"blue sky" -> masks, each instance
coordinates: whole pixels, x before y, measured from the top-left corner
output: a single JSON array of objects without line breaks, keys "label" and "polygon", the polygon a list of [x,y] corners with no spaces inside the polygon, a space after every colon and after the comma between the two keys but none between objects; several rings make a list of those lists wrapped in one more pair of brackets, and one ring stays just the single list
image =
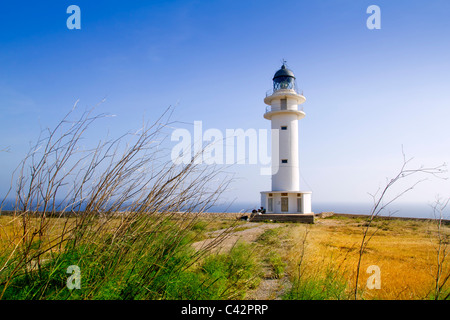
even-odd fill
[{"label": "blue sky", "polygon": [[[54,126],[79,98],[80,108],[88,108],[107,98],[98,110],[117,115],[94,129],[92,140],[109,130],[118,134],[140,127],[143,116],[150,121],[171,105],[176,107],[173,119],[191,123],[201,119],[204,129],[269,129],[271,124],[263,118],[265,92],[270,89],[272,77],[284,58],[296,75],[299,88],[307,98],[304,108],[306,116],[300,123],[300,161],[302,189],[313,190],[313,202],[351,202],[372,201],[367,192],[374,192],[396,173],[402,162],[401,145],[409,157],[414,157],[412,166],[434,166],[450,161],[450,99],[449,95],[450,81],[450,1],[288,1],[76,1],[18,1],[3,3],[0,13],[0,149],[9,147],[9,152],[0,153],[0,196],[8,189],[12,172],[42,128]],[[257,165],[238,165],[234,167],[237,178],[226,198],[240,202],[259,204],[259,191],[270,189],[270,177],[260,175]],[[428,204],[438,195],[450,197],[449,181],[433,179],[422,183],[401,200]],[[69,30],[66,26],[67,6],[77,4],[81,10],[81,30]],[[381,8],[381,30],[368,30],[366,8],[374,3]],[[414,181],[408,180],[394,191],[400,190]]]}]

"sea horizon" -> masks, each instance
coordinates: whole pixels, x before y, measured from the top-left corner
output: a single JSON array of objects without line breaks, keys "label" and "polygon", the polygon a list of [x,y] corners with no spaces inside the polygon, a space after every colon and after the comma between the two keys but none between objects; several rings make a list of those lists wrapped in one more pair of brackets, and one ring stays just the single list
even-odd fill
[{"label": "sea horizon", "polygon": [[[389,204],[386,208],[379,212],[379,216],[386,216],[412,218],[418,218],[433,219],[435,218],[431,204],[423,203],[403,203],[402,202]],[[317,214],[323,212],[330,212],[346,214],[366,215],[370,215],[374,204],[359,202],[350,203],[330,202],[318,202],[316,203],[312,202],[312,211]],[[217,205],[209,209],[208,212],[239,212],[246,213],[250,212],[254,209],[258,209],[261,207],[248,203],[234,203],[230,205]],[[446,212],[444,212],[444,219],[448,219],[450,215]]]},{"label": "sea horizon", "polygon": [[[416,218],[435,219],[431,203],[399,203],[392,203],[379,213],[379,216],[386,216],[412,218]],[[361,202],[312,202],[312,211],[316,214],[324,212],[331,212],[345,214],[366,215],[370,215],[373,205],[374,204]],[[226,203],[216,204],[207,209],[206,212],[213,213],[217,213],[221,212],[226,213],[240,213],[244,214],[260,208],[260,206],[254,203],[242,202],[232,202],[230,203]],[[13,210],[15,202],[14,200],[8,199],[3,202],[2,210],[7,211]],[[443,213],[443,218],[447,219],[450,217],[447,211]]]}]

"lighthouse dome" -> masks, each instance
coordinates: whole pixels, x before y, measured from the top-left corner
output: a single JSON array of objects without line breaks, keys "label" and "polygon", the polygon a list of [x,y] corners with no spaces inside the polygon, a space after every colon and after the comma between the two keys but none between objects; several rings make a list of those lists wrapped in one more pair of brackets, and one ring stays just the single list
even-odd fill
[{"label": "lighthouse dome", "polygon": [[281,68],[276,72],[273,78],[273,80],[280,77],[291,77],[295,79],[294,73],[289,69],[288,68],[287,69],[285,64],[283,64]]},{"label": "lighthouse dome", "polygon": [[295,90],[295,78],[294,74],[291,70],[286,67],[286,66],[284,62],[280,69],[276,72],[273,78],[273,88],[274,92],[283,89],[288,89]]}]

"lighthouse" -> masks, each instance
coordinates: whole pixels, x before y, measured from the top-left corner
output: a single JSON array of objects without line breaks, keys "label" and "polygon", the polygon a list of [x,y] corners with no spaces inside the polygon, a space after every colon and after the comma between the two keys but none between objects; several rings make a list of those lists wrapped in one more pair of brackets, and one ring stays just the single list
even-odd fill
[{"label": "lighthouse", "polygon": [[261,206],[265,208],[268,214],[296,214],[311,215],[311,191],[300,191],[300,184],[299,157],[299,121],[305,117],[302,105],[307,99],[298,91],[294,74],[291,70],[287,68],[284,61],[282,67],[274,74],[273,81],[273,89],[267,93],[264,102],[267,106],[264,114],[264,118],[271,121],[272,137],[271,145],[272,149],[272,176],[271,191],[265,191],[261,192]]}]

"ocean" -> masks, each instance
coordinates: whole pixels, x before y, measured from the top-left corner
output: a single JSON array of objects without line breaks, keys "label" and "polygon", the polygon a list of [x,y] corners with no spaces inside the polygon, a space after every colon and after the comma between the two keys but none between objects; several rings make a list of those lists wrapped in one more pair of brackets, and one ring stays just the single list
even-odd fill
[{"label": "ocean", "polygon": [[[434,218],[433,210],[431,204],[423,203],[392,203],[379,213],[380,216],[406,217],[415,218]],[[329,212],[353,214],[369,215],[373,205],[369,203],[316,203],[312,202],[312,210],[314,213]],[[259,208],[258,203],[257,205],[248,203],[234,203],[230,205],[218,205],[207,211],[214,212],[240,212],[247,213]],[[447,220],[449,217],[449,210],[444,212],[444,216]]]},{"label": "ocean", "polygon": [[[403,217],[420,218],[434,218],[434,216],[431,204],[423,203],[413,204],[415,203],[392,203],[378,215],[383,216]],[[372,203],[338,203],[312,202],[312,209],[314,213],[329,212],[352,214],[356,214],[369,215],[372,208]],[[211,212],[229,212],[238,213],[236,212],[248,213],[255,209],[259,209],[259,203],[233,203],[229,204],[219,204],[212,207],[206,211]],[[3,210],[12,210],[14,201],[5,201],[3,205]],[[444,219],[449,219],[450,215],[448,209],[444,214]]]}]

